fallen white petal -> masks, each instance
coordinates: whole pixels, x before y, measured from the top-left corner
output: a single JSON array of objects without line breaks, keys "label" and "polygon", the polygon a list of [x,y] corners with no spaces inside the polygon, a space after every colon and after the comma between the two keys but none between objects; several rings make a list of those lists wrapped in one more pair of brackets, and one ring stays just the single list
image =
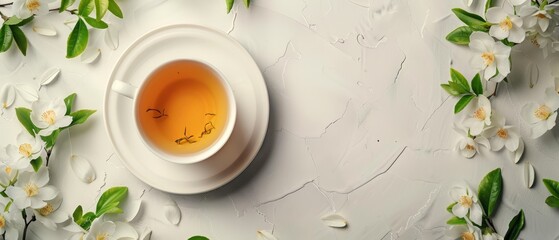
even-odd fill
[{"label": "fallen white petal", "polygon": [[337,214],[330,214],[332,215],[327,215],[322,217],[321,219],[325,225],[336,228],[345,228],[347,225],[347,221],[341,216]]},{"label": "fallen white petal", "polygon": [[520,160],[524,152],[525,144],[524,146],[524,142],[520,137],[519,142],[520,140],[519,145],[517,149],[514,153],[514,163],[518,163]]},{"label": "fallen white petal", "polygon": [[2,109],[5,109],[9,107],[14,103],[15,99],[15,89],[13,85],[11,84],[6,84],[2,89],[1,93],[0,91],[1,97],[0,104]]},{"label": "fallen white petal", "polygon": [[89,161],[84,158],[74,155],[72,155],[70,160],[70,164],[73,171],[76,176],[83,182],[88,184],[92,182],[96,179],[96,175],[94,170]]},{"label": "fallen white petal", "polygon": [[115,222],[116,226],[115,230],[114,235],[110,236],[116,239],[123,239],[121,240],[128,239],[138,239],[138,234],[137,232],[130,224],[122,222]]},{"label": "fallen white petal", "polygon": [[533,186],[535,179],[535,171],[533,166],[529,163],[525,163],[524,170],[524,176],[525,184],[527,188],[531,188]]},{"label": "fallen white petal", "polygon": [[139,240],[149,240],[151,239],[152,231],[149,227],[146,227],[140,236]]},{"label": "fallen white petal", "polygon": [[181,217],[181,211],[179,207],[177,206],[176,202],[173,201],[163,207],[164,211],[165,218],[169,224],[177,225],[180,223]]},{"label": "fallen white petal", "polygon": [[39,97],[38,95],[38,91],[31,85],[27,84],[18,84],[16,87],[16,89],[19,94],[25,101],[32,102],[37,101]]},{"label": "fallen white petal", "polygon": [[99,49],[95,49],[91,50],[86,50],[80,57],[81,62],[86,63],[92,63],[100,56],[101,52],[101,50]]},{"label": "fallen white petal", "polygon": [[57,35],[57,31],[55,30],[53,26],[47,24],[41,23],[35,23],[32,28],[35,33],[45,36],[55,36]]},{"label": "fallen white petal", "polygon": [[265,230],[261,230],[257,231],[257,238],[260,240],[277,240],[277,238],[267,231]]},{"label": "fallen white petal", "polygon": [[531,62],[530,62],[528,66],[529,66],[529,72],[530,76],[529,83],[529,87],[532,88],[538,83],[539,77],[539,69],[537,65]]},{"label": "fallen white petal", "polygon": [[106,29],[104,39],[106,44],[110,49],[115,50],[118,48],[119,44],[119,38],[118,31],[116,28],[108,27],[110,28]]},{"label": "fallen white petal", "polygon": [[141,207],[142,201],[141,199],[130,199],[126,201],[121,205],[121,206],[123,210],[123,214],[119,214],[123,220],[123,221],[127,222],[131,222],[137,215]]},{"label": "fallen white petal", "polygon": [[49,84],[56,80],[61,70],[58,68],[54,67],[47,70],[40,76],[40,82],[42,86],[48,85]]}]

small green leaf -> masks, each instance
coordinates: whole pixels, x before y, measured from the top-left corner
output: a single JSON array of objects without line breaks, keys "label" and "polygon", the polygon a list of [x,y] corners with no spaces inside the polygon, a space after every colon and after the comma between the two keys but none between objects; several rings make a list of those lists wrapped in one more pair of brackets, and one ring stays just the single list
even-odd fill
[{"label": "small green leaf", "polygon": [[202,236],[194,236],[192,237],[191,237],[187,240],[209,240],[209,238]]},{"label": "small green leaf", "polygon": [[98,20],[94,18],[92,18],[88,16],[83,16],[83,19],[91,26],[98,29],[104,29],[108,28],[108,24],[101,20]]},{"label": "small green leaf", "polygon": [[234,2],[234,0],[226,0],[227,8],[227,13],[231,13],[230,12],[233,6]]},{"label": "small green leaf", "polygon": [[453,13],[463,22],[474,30],[487,32],[488,31],[491,24],[486,22],[481,16],[471,13],[459,8],[456,8],[452,9]]},{"label": "small green leaf", "polygon": [[455,216],[451,218],[446,222],[449,225],[463,225],[467,224],[466,220],[463,218],[459,218]]},{"label": "small green leaf", "polygon": [[450,73],[452,82],[454,82],[460,85],[464,89],[468,92],[470,91],[470,87],[468,82],[466,78],[458,71],[455,69],[451,68],[451,69]]},{"label": "small green leaf", "polygon": [[10,27],[9,26],[4,24],[0,29],[0,52],[5,52],[11,47],[13,40],[13,35]]},{"label": "small green leaf", "polygon": [[58,129],[54,131],[49,136],[45,136],[41,137],[42,139],[45,143],[45,147],[48,149],[52,148],[55,144],[58,137],[61,131],[59,130],[61,129]]},{"label": "small green leaf", "polygon": [[448,85],[455,90],[461,94],[471,93],[469,91],[469,89],[467,89],[460,84],[459,84],[451,81],[447,83],[449,84]]},{"label": "small green leaf", "polygon": [[25,35],[21,29],[19,27],[15,26],[10,26],[11,32],[12,30],[14,41],[15,39],[16,44],[20,50],[23,55],[26,56],[27,47],[28,45],[28,41]]},{"label": "small green leaf", "polygon": [[95,7],[93,0],[81,0],[78,9],[78,14],[81,16],[89,16],[94,9]]},{"label": "small green leaf", "polygon": [[455,114],[458,113],[464,109],[470,102],[475,96],[473,95],[465,95],[457,102],[455,106],[454,111]]},{"label": "small green leaf", "polygon": [[35,172],[38,172],[40,168],[42,165],[43,161],[42,157],[37,157],[39,158],[30,161],[30,163],[32,166]]},{"label": "small green leaf", "polygon": [[459,96],[461,93],[453,88],[448,84],[441,84],[440,86],[448,93],[453,96]]},{"label": "small green leaf", "polygon": [[34,17],[34,15],[31,16],[31,17],[24,19],[19,23],[14,25],[15,26],[16,26],[20,27],[25,25],[32,21],[33,21]]},{"label": "small green leaf", "polygon": [[451,203],[447,208],[447,211],[450,213],[452,213],[452,209],[457,203],[458,202],[453,202],[455,203]]},{"label": "small green leaf", "polygon": [[17,17],[18,16],[13,16],[9,18],[7,18],[9,19],[4,22],[5,25],[16,25],[22,22],[23,20]]},{"label": "small green leaf", "polygon": [[83,228],[83,229],[87,231],[91,226],[92,222],[98,217],[93,212],[89,212],[85,214],[80,218],[80,219],[75,222]]},{"label": "small green leaf", "polygon": [[123,18],[123,14],[122,11],[119,6],[115,1],[116,0],[109,0],[108,10],[114,15],[119,18]]},{"label": "small green leaf", "polygon": [[522,209],[520,212],[511,220],[509,224],[509,228],[506,233],[504,240],[517,240],[520,233],[524,227],[525,223],[525,217]]},{"label": "small green leaf", "polygon": [[118,213],[122,212],[119,206],[122,200],[123,200],[127,197],[128,189],[127,187],[113,187],[104,192],[101,196],[97,204],[96,209],[96,215],[99,217],[106,213]]},{"label": "small green leaf", "polygon": [[77,95],[76,93],[72,93],[64,99],[64,100],[66,107],[66,115],[69,115],[71,113],[74,102]]},{"label": "small green leaf", "polygon": [[559,208],[559,198],[558,198],[554,196],[550,196],[545,200],[547,201],[545,201],[548,206],[555,208]]},{"label": "small green leaf", "polygon": [[480,73],[476,74],[472,80],[471,86],[472,84],[472,89],[477,96],[478,94],[478,96],[483,94],[483,86],[481,82],[481,79],[479,74]]},{"label": "small green leaf", "polygon": [[500,204],[502,193],[502,189],[503,185],[502,180],[501,169],[499,168],[492,171],[485,176],[482,180],[479,185],[478,192],[478,197],[483,209],[486,214],[486,216],[491,217]]},{"label": "small green leaf", "polygon": [[61,13],[65,11],[68,7],[74,4],[76,0],[61,0],[61,4],[59,9],[59,13]]},{"label": "small green leaf", "polygon": [[97,20],[101,20],[107,12],[109,4],[109,0],[94,0],[96,13],[96,18]]},{"label": "small green leaf", "polygon": [[33,136],[35,136],[35,133],[39,132],[41,130],[35,126],[31,120],[30,116],[31,114],[31,109],[20,107],[21,108],[16,108],[16,115],[18,119],[25,129]]},{"label": "small green leaf", "polygon": [[500,41],[507,46],[512,47],[516,46],[518,44],[509,41],[508,39],[504,39]]},{"label": "small green leaf", "polygon": [[243,0],[246,8],[249,8],[251,1],[252,0]]},{"label": "small green leaf", "polygon": [[69,116],[72,116],[72,123],[67,127],[69,127],[81,124],[85,122],[90,116],[96,112],[96,110],[88,110],[84,109],[86,110],[80,110],[69,114]]},{"label": "small green leaf", "polygon": [[88,31],[87,27],[82,19],[80,18],[73,29],[68,38],[67,45],[67,53],[66,58],[73,58],[79,55],[84,52],[87,46],[88,40]]},{"label": "small green leaf", "polygon": [[559,182],[549,179],[543,179],[543,182],[546,187],[551,194],[556,197],[559,198]]},{"label": "small green leaf", "polygon": [[452,43],[460,45],[468,45],[470,42],[470,37],[473,32],[472,28],[471,28],[467,26],[461,26],[451,32],[446,36],[446,40],[447,40]]},{"label": "small green leaf", "polygon": [[75,210],[72,215],[73,218],[76,223],[77,223],[78,220],[82,218],[83,213],[83,209],[81,205],[79,205]]}]

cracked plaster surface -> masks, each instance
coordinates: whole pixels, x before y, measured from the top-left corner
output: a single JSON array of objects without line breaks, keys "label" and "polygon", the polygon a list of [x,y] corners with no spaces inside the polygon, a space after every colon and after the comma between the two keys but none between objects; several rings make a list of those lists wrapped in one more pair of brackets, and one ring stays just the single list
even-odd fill
[{"label": "cracked plaster surface", "polygon": [[[152,188],[134,177],[115,154],[105,131],[100,110],[88,123],[61,135],[51,166],[51,182],[60,188],[64,198],[62,208],[70,214],[78,203],[91,210],[98,193],[111,186],[127,185],[133,198],[141,198],[144,206],[133,224],[140,231],[147,227],[153,229],[152,239],[183,239],[188,236],[202,234],[214,239],[254,239],[257,230],[268,230],[280,239],[443,239],[448,214],[445,209],[449,202],[448,189],[455,184],[465,183],[475,186],[484,173],[501,166],[506,184],[504,202],[494,222],[503,233],[509,220],[520,207],[525,209],[527,220],[524,238],[556,239],[559,233],[553,225],[559,214],[535,203],[545,198],[546,192],[541,183],[531,190],[523,188],[522,168],[512,163],[505,153],[482,152],[483,157],[465,160],[452,150],[457,136],[452,129],[454,100],[440,90],[439,84],[447,81],[449,66],[463,69],[467,75],[469,53],[466,49],[452,46],[444,41],[444,36],[461,23],[449,15],[451,7],[460,7],[461,1],[411,0],[255,0],[249,11],[239,4],[226,16],[222,1],[122,1],[126,18],[121,22],[120,47],[113,52],[102,45],[102,38],[92,35],[92,45],[101,46],[103,54],[97,63],[86,65],[64,59],[65,38],[70,30],[62,24],[65,16],[51,15],[43,18],[57,29],[59,36],[52,39],[30,34],[31,50],[25,59],[13,49],[0,56],[0,84],[19,81],[39,85],[34,79],[49,67],[61,67],[63,72],[58,80],[40,91],[41,98],[64,96],[75,91],[79,95],[75,107],[101,109],[104,90],[110,71],[123,51],[138,37],[155,28],[176,23],[200,24],[218,29],[237,39],[253,56],[264,75],[270,95],[271,109],[271,125],[262,155],[232,183],[212,192],[189,196],[170,195]],[[518,109],[509,110],[508,106],[519,105],[536,98],[547,86],[540,84],[530,91],[525,74],[526,60],[515,61],[511,81],[494,102],[494,107],[507,117],[507,122],[525,128],[518,116]],[[527,139],[525,160],[533,164],[539,177],[559,178],[556,168],[559,157],[559,129],[538,140]],[[72,153],[87,158],[95,169],[98,178],[91,184],[80,183],[71,171],[68,162]],[[0,118],[1,145],[10,144],[20,130],[12,108]],[[160,203],[173,199],[182,211],[182,220],[179,226],[166,225]],[[348,229],[331,229],[322,224],[320,216],[336,212],[348,220]],[[58,239],[68,235],[33,226],[29,239]],[[19,98],[15,106],[29,106]]]}]

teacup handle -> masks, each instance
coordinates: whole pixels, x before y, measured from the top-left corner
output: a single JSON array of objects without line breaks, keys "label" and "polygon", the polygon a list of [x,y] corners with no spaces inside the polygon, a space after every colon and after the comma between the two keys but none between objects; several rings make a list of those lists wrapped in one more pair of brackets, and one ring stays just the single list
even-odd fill
[{"label": "teacup handle", "polygon": [[138,88],[126,82],[115,80],[112,85],[111,90],[112,88],[112,91],[116,92],[122,95],[131,99],[134,99],[137,89]]}]

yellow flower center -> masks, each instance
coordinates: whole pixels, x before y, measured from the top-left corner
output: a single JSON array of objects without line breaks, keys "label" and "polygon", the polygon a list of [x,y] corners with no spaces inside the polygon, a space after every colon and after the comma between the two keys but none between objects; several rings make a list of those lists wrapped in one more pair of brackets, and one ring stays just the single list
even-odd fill
[{"label": "yellow flower center", "polygon": [[537,35],[534,35],[530,40],[530,42],[536,46],[536,47],[540,48],[541,46],[538,42]]},{"label": "yellow flower center", "polygon": [[475,240],[475,237],[473,233],[471,232],[465,232],[461,234],[461,236],[462,240]]},{"label": "yellow flower center", "polygon": [[458,202],[460,205],[466,208],[470,208],[472,206],[473,202],[472,198],[468,196],[464,195],[465,196],[461,196]]},{"label": "yellow flower center", "polygon": [[99,233],[98,235],[97,233],[95,240],[108,240],[108,234],[106,233]]},{"label": "yellow flower center", "polygon": [[468,143],[465,147],[465,149],[470,151],[475,150],[475,147],[473,145],[469,144]]},{"label": "yellow flower center", "polygon": [[11,175],[13,169],[11,168],[12,167],[6,166],[4,170],[7,175]]},{"label": "yellow flower center", "polygon": [[508,131],[506,129],[502,128],[500,128],[497,132],[497,136],[503,139],[507,139],[508,137]]},{"label": "yellow flower center", "polygon": [[495,60],[495,56],[493,52],[483,52],[481,56],[484,61],[485,66],[489,66],[493,64]]},{"label": "yellow flower center", "polygon": [[540,19],[544,19],[548,17],[546,15],[542,13],[539,13],[535,16]]},{"label": "yellow flower center", "polygon": [[538,107],[534,113],[535,117],[541,120],[547,120],[551,114],[551,109],[545,105],[541,105],[539,108]]},{"label": "yellow flower center", "polygon": [[53,206],[50,203],[46,203],[48,204],[44,207],[38,210],[40,211],[38,211],[42,216],[46,216],[45,217],[51,214],[54,210]]},{"label": "yellow flower center", "polygon": [[25,194],[26,192],[27,197],[32,197],[38,194],[39,193],[39,189],[37,185],[33,183],[27,183],[24,188]]},{"label": "yellow flower center", "polygon": [[39,7],[40,9],[41,4],[39,0],[28,0],[26,3],[26,7],[29,11],[33,12],[38,11]]},{"label": "yellow flower center", "polygon": [[55,122],[56,117],[56,113],[52,110],[50,110],[43,112],[41,115],[42,120],[50,125],[53,125]]},{"label": "yellow flower center", "polygon": [[8,106],[6,105],[8,105],[7,102],[4,102],[2,105],[3,110],[4,109],[7,109]]},{"label": "yellow flower center", "polygon": [[4,228],[6,224],[6,220],[5,220],[4,216],[0,215],[0,228]]},{"label": "yellow flower center", "polygon": [[486,116],[486,113],[484,109],[483,108],[479,108],[474,112],[473,117],[480,121],[481,121],[485,120]]},{"label": "yellow flower center", "polygon": [[499,23],[500,28],[505,31],[509,31],[511,28],[512,30],[513,24],[509,17],[507,17]]},{"label": "yellow flower center", "polygon": [[31,156],[33,152],[32,151],[32,146],[28,143],[24,143],[19,146],[19,153],[24,156],[26,157],[30,157]]}]

